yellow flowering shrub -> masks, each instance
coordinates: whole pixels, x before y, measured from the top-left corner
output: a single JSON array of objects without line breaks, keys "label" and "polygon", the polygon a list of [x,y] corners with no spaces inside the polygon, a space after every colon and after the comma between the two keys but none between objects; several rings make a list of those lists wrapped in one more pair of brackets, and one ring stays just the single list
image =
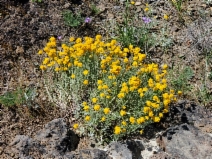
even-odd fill
[{"label": "yellow flowering shrub", "polygon": [[145,126],[154,122],[159,122],[164,115],[163,114],[168,112],[170,103],[177,101],[175,92],[181,96],[182,92],[177,90],[169,90],[166,77],[168,69],[168,65],[159,66],[158,64],[145,62],[146,55],[142,53],[140,48],[131,45],[127,48],[122,48],[115,39],[108,42],[103,42],[101,35],[98,35],[94,38],[89,37],[79,38],[71,37],[69,43],[57,48],[57,43],[55,38],[51,37],[49,41],[44,48],[37,53],[40,55],[45,56],[43,62],[40,66],[40,69],[44,70],[51,69],[58,73],[65,73],[70,80],[71,85],[69,94],[74,94],[70,91],[76,91],[75,89],[77,85],[77,95],[76,94],[72,96],[74,102],[76,95],[80,102],[80,107],[77,113],[78,123],[73,124],[73,127],[77,132],[89,135],[101,140],[113,140],[117,140],[122,137],[131,134],[142,133]]}]

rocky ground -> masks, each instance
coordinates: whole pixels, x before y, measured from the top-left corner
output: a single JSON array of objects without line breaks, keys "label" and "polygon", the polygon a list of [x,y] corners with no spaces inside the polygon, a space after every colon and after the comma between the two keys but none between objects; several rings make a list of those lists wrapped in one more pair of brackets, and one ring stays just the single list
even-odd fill
[{"label": "rocky ground", "polygon": [[[92,142],[86,139],[81,139],[76,152],[72,152],[77,146],[77,138],[70,129],[71,122],[73,119],[70,109],[65,110],[61,110],[57,107],[52,106],[47,100],[42,80],[43,75],[39,68],[39,65],[42,59],[37,55],[37,51],[43,47],[50,36],[62,37],[61,42],[66,40],[71,36],[93,36],[98,33],[108,38],[115,36],[113,23],[115,20],[119,22],[123,21],[124,1],[96,0],[91,1],[59,0],[44,0],[40,3],[33,3],[28,0],[0,0],[0,95],[20,87],[24,89],[32,88],[36,90],[36,97],[29,103],[8,108],[0,104],[0,154],[1,158],[13,158],[17,157],[22,158],[32,157],[37,158],[51,158],[51,154],[57,157],[76,158],[106,158],[113,156],[119,159],[121,154],[129,158],[149,157],[156,158],[212,158],[210,133],[212,133],[211,123],[212,117],[211,111],[206,109],[211,107],[211,102],[210,98],[201,98],[199,90],[204,86],[207,88],[207,95],[211,96],[212,88],[212,83],[207,78],[211,70],[212,58],[208,58],[208,52],[212,47],[212,38],[211,34],[212,22],[212,6],[204,4],[204,1],[196,0],[188,1],[184,7],[186,11],[183,21],[180,21],[176,12],[168,1],[150,1],[138,0],[135,5],[130,6],[131,13],[137,15],[137,22],[144,14],[144,8],[147,1],[153,9],[153,14],[160,22],[155,30],[160,30],[165,22],[168,28],[164,36],[172,38],[172,44],[169,48],[165,49],[159,46],[151,50],[150,60],[157,62],[160,64],[168,63],[171,68],[176,68],[179,72],[188,65],[195,72],[189,82],[194,86],[193,90],[188,93],[186,101],[180,101],[177,106],[173,106],[173,114],[169,114],[160,125],[152,125],[146,129],[146,136],[138,137],[139,141],[133,141],[122,143],[113,143],[110,147],[98,149],[98,147],[91,149],[90,144]],[[62,15],[63,10],[70,10],[74,12],[81,12],[83,17],[92,17],[92,22],[88,24],[83,23],[80,27],[75,28],[65,25]],[[97,15],[92,12],[91,5],[94,4],[101,10]],[[169,15],[169,20],[164,22],[163,15],[165,14]],[[158,146],[152,147],[157,140]],[[133,144],[137,149],[130,148]],[[178,74],[171,74],[175,78]]]}]

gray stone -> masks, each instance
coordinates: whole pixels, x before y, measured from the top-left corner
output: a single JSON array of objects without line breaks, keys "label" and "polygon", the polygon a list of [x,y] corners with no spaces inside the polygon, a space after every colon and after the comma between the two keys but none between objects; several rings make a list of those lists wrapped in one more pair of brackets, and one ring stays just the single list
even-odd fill
[{"label": "gray stone", "polygon": [[179,126],[171,127],[164,132],[161,138],[163,145],[163,147],[164,151],[171,155],[172,157],[177,158],[183,158],[187,159],[202,158],[200,159],[211,157],[212,155],[212,137],[200,131],[196,128],[193,126],[186,124],[182,124]]},{"label": "gray stone", "polygon": [[126,144],[124,144],[117,142],[112,142],[112,144],[111,142],[107,148],[107,154],[111,157],[115,159],[132,159],[132,152],[128,149]]},{"label": "gray stone", "polygon": [[11,150],[11,154],[14,153],[18,154],[20,156],[28,156],[29,154],[30,149],[34,146],[35,142],[28,136],[22,135],[17,135],[13,141],[10,145],[11,147],[15,147],[16,148],[11,148],[12,152]]},{"label": "gray stone", "polygon": [[109,158],[105,151],[97,149],[83,149],[85,150],[80,150],[80,159],[112,159],[110,156]]},{"label": "gray stone", "polygon": [[52,157],[54,158],[59,157],[57,158],[62,157],[64,156],[66,152],[74,151],[76,149],[79,142],[79,137],[72,131],[68,130],[68,128],[64,120],[64,119],[60,118],[52,121],[45,125],[45,127],[36,134],[34,138],[30,138],[29,136],[21,135],[17,135],[13,141],[10,145],[12,149],[7,151],[12,152],[16,154],[21,158],[31,158],[31,157],[36,155],[36,157],[41,156],[45,158]]},{"label": "gray stone", "polygon": [[60,118],[52,121],[45,125],[44,129],[40,130],[35,136],[34,139],[39,142],[44,144],[46,151],[48,148],[48,154],[50,154],[54,156],[63,155],[67,151],[73,151],[76,149],[79,142],[79,138],[75,135],[73,131],[68,130],[68,129],[65,122],[64,123],[64,119]]},{"label": "gray stone", "polygon": [[107,155],[106,151],[101,150],[97,149],[83,149],[83,150],[68,152],[63,156],[63,159],[113,159]]}]

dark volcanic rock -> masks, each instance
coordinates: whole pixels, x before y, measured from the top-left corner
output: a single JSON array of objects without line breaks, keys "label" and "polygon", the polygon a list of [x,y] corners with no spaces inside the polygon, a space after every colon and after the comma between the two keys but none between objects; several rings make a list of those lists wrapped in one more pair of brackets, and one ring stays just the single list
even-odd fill
[{"label": "dark volcanic rock", "polygon": [[33,139],[27,136],[21,135],[17,135],[16,137],[11,144],[10,144],[12,148],[11,147],[12,152],[10,153],[14,153],[20,157],[30,157],[41,156],[45,158],[52,157],[59,157],[64,156],[66,152],[74,151],[76,149],[79,142],[79,136],[75,135],[73,131],[68,130],[66,123],[65,124],[64,119],[60,118],[52,121],[45,125],[44,129],[40,130],[35,136]]},{"label": "dark volcanic rock", "polygon": [[109,157],[108,156],[105,151],[97,149],[83,149],[85,150],[80,150],[80,156],[79,154],[80,158],[81,159],[112,159]]},{"label": "dark volcanic rock", "polygon": [[101,150],[97,149],[84,149],[82,150],[77,151],[73,152],[70,152],[66,153],[63,157],[65,159],[113,159],[107,155],[106,151]]},{"label": "dark volcanic rock", "polygon": [[185,159],[202,158],[206,159],[212,158],[212,140],[211,136],[212,128],[212,114],[211,110],[208,110],[204,107],[195,104],[189,101],[184,100],[179,102],[174,106],[172,106],[170,112],[167,117],[163,122],[165,124],[167,129],[157,138],[157,142],[163,152],[153,155],[152,158],[163,158],[163,156],[167,156],[166,158],[181,158]]},{"label": "dark volcanic rock", "polygon": [[48,154],[50,154],[54,156],[62,155],[67,151],[73,151],[76,149],[79,142],[79,138],[71,131],[68,131],[68,129],[63,119],[62,118],[60,119],[56,119],[52,121],[45,125],[45,128],[38,132],[37,134],[34,138],[35,140],[40,142],[43,145],[45,145],[45,150],[47,151],[48,149]]},{"label": "dark volcanic rock", "polygon": [[166,130],[163,134],[163,135],[159,137],[158,142],[162,149],[173,157],[176,158],[192,159],[197,158],[202,158],[206,159],[212,157],[212,137],[207,134],[200,131],[196,128],[193,126],[186,124],[182,124],[179,126],[171,127]]},{"label": "dark volcanic rock", "polygon": [[161,121],[165,123],[163,124],[168,124],[166,128],[176,125],[179,125],[185,123],[192,125],[196,127],[202,131],[208,133],[212,133],[212,111],[209,109],[204,108],[206,107],[201,106],[189,101],[184,100],[177,103],[177,104],[171,107],[170,112],[167,118],[166,117],[164,121]]},{"label": "dark volcanic rock", "polygon": [[44,154],[46,152],[43,146],[42,146],[38,143],[33,140],[33,139],[28,136],[22,135],[17,135],[13,141],[10,145],[12,147],[10,151],[11,151],[11,153],[9,152],[10,154],[14,153],[15,154],[21,158],[30,157],[30,152],[34,151],[38,151],[40,154]]},{"label": "dark volcanic rock", "polygon": [[145,149],[144,145],[139,141],[132,140],[128,140],[126,141],[127,147],[132,153],[132,158],[135,159],[140,159],[141,157],[141,151]]},{"label": "dark volcanic rock", "polygon": [[[72,131],[68,130],[68,128],[63,118],[59,118],[52,121],[45,125],[45,126],[42,130],[38,131],[34,137],[35,138],[30,138],[29,136],[21,135],[17,135],[13,141],[10,145],[10,147],[7,151],[8,154],[13,157],[24,159],[45,158],[52,158],[75,159],[112,159],[112,158],[108,156],[107,152],[102,150],[96,149],[85,149],[77,151],[75,151],[78,145],[79,141],[79,137]],[[127,148],[123,149],[123,147],[118,148],[117,146],[117,150],[119,149],[124,150],[125,153],[130,152]]]}]

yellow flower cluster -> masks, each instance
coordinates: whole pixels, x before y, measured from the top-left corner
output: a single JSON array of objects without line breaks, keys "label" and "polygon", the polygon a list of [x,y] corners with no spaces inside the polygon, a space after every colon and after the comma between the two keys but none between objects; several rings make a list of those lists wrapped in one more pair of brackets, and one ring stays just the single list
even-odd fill
[{"label": "yellow flower cluster", "polygon": [[[169,105],[177,100],[174,90],[169,90],[167,80],[165,77],[167,73],[168,65],[165,64],[161,66],[155,63],[147,64],[145,61],[146,55],[142,53],[140,48],[130,45],[126,48],[121,48],[115,39],[108,42],[101,41],[102,36],[98,35],[94,38],[87,37],[74,39],[74,37],[69,38],[70,44],[62,44],[61,49],[57,49],[57,43],[55,38],[51,37],[43,50],[39,50],[38,54],[46,56],[40,66],[41,70],[46,70],[48,68],[54,68],[54,71],[67,73],[68,77],[77,84],[81,84],[80,88],[85,90],[80,91],[86,94],[82,99],[82,101],[87,94],[90,100],[82,103],[82,112],[85,123],[90,128],[92,124],[94,130],[112,127],[111,129],[115,136],[121,136],[127,133],[133,133],[135,129],[142,134],[144,126],[153,122],[159,122],[164,115],[169,111]],[[75,124],[72,128],[77,129],[79,125]],[[182,91],[178,91],[178,95],[182,95]],[[112,126],[112,123],[116,123],[116,127]]]}]

